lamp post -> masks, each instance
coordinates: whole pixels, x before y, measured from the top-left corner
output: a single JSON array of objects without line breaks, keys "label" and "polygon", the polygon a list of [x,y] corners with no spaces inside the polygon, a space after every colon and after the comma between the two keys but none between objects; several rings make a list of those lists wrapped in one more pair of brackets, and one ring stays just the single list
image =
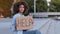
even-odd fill
[{"label": "lamp post", "polygon": [[34,0],[34,13],[36,13],[36,0]]},{"label": "lamp post", "polygon": [[[46,0],[47,2],[47,6],[49,7],[50,5],[51,0]],[[49,9],[48,7],[47,11],[48,13]]]}]

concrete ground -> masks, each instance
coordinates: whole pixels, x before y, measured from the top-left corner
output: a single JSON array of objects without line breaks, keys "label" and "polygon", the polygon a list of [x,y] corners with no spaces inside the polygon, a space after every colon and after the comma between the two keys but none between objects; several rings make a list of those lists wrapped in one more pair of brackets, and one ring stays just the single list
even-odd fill
[{"label": "concrete ground", "polygon": [[[32,30],[37,29],[42,33],[40,34],[60,34],[60,20],[56,20],[49,18],[35,18],[34,21],[34,29]],[[12,34],[14,33],[10,31],[10,24],[12,19],[8,18],[0,18],[0,34]]]}]

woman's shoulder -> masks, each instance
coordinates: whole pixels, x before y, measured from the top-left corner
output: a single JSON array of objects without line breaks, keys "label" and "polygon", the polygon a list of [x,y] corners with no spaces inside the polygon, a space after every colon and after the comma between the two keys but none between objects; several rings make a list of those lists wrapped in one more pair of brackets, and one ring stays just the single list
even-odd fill
[{"label": "woman's shoulder", "polygon": [[18,16],[22,16],[22,15],[18,13],[13,16],[14,17],[16,18]]},{"label": "woman's shoulder", "polygon": [[13,17],[17,17],[18,16],[18,12],[17,14],[13,15]]}]

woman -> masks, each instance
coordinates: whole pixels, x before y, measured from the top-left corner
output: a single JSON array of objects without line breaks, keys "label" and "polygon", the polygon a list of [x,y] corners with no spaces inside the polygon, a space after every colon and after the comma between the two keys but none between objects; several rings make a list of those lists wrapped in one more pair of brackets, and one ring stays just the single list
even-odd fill
[{"label": "woman", "polygon": [[[41,33],[37,30],[32,31],[24,30],[18,30],[20,31],[16,30],[15,26],[16,22],[16,17],[19,16],[24,16],[25,12],[28,10],[28,6],[27,6],[26,2],[18,2],[16,3],[15,3],[13,7],[14,14],[11,24],[11,28],[10,26],[11,30],[12,31],[16,33],[14,34],[24,34],[22,33],[26,34],[24,33],[28,34],[28,32],[36,32],[36,33],[40,34]],[[40,33],[38,33],[38,32],[39,32]]]}]

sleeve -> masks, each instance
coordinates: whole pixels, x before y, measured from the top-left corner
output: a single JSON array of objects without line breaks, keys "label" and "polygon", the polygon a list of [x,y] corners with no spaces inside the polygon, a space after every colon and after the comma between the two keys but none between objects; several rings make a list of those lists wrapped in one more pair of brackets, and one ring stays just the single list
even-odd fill
[{"label": "sleeve", "polygon": [[16,17],[14,16],[13,16],[10,26],[11,31],[16,31],[15,26],[16,21]]}]

